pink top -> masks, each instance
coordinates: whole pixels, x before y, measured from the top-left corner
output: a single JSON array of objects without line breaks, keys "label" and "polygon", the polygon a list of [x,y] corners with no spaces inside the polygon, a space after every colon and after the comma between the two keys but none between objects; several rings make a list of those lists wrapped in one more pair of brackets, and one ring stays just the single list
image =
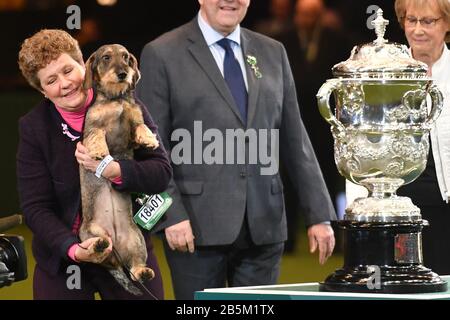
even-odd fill
[{"label": "pink top", "polygon": [[77,131],[81,133],[83,128],[84,118],[88,107],[91,103],[93,99],[94,93],[93,94],[93,89],[89,89],[87,93],[87,98],[83,108],[78,111],[75,112],[67,111],[58,106],[55,105],[57,110],[61,115],[68,125]]},{"label": "pink top", "polygon": [[[94,95],[93,89],[89,89],[87,93],[87,98],[84,107],[78,111],[74,112],[67,111],[56,105],[55,106],[57,110],[68,125],[75,130],[81,133],[83,129],[84,120],[87,108],[89,107],[92,102]],[[72,233],[78,234],[81,223],[81,216],[79,212],[75,219],[74,223],[72,227]],[[77,261],[75,258],[75,251],[78,245],[79,244],[73,244],[68,250],[67,254],[72,260]],[[122,180],[120,176],[110,180],[112,182],[116,184],[121,184]]]}]

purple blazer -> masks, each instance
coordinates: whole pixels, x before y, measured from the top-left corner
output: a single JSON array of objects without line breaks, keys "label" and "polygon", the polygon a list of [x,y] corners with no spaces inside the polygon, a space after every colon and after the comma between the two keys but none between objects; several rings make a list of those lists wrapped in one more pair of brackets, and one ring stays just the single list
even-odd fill
[{"label": "purple blazer", "polygon": [[[78,237],[72,233],[71,229],[77,214],[80,210],[81,198],[80,189],[79,166],[74,155],[77,143],[80,139],[80,133],[74,130],[67,125],[52,103],[47,98],[19,120],[19,145],[17,155],[17,169],[18,189],[21,209],[25,218],[25,222],[34,234],[32,246],[34,256],[40,267],[51,274],[56,274],[62,262],[68,260],[67,251],[72,244],[80,242]],[[172,176],[172,171],[168,157],[161,141],[160,146],[155,151],[142,148],[136,150],[134,160],[119,160],[122,174],[122,184],[114,186],[117,190],[131,192],[141,192],[149,194],[160,193],[166,189]],[[156,134],[157,129],[146,107],[141,107],[146,125]]]}]

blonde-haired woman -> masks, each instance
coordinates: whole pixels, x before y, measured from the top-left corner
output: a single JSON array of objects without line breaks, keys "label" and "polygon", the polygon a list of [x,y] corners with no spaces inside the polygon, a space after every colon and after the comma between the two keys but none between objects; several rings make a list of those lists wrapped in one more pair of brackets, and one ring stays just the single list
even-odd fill
[{"label": "blonde-haired woman", "polygon": [[449,202],[450,198],[450,98],[450,52],[446,44],[450,39],[450,0],[395,0],[395,10],[400,26],[404,29],[407,40],[414,58],[427,64],[429,69],[429,75],[438,86],[444,95],[444,108],[430,135],[431,145],[427,166],[423,174],[415,181],[399,190],[398,195],[409,196],[421,210],[422,217],[430,222],[430,226],[424,229],[423,236],[423,243],[424,265],[441,274],[450,274],[450,206]]}]

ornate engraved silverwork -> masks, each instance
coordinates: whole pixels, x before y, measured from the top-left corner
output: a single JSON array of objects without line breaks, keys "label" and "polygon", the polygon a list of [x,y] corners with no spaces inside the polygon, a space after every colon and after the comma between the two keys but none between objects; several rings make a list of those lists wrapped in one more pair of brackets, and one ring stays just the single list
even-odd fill
[{"label": "ornate engraved silverwork", "polygon": [[[427,65],[413,59],[405,46],[387,42],[384,38],[385,29],[388,22],[382,16],[382,11],[379,11],[374,22],[377,38],[374,42],[355,47],[349,59],[334,66],[333,73],[338,78],[329,80],[322,86],[317,95],[320,113],[330,123],[335,143],[335,159],[339,172],[346,178],[355,183],[365,186],[369,191],[369,198],[359,198],[347,208],[344,219],[362,221],[416,221],[421,219],[420,211],[408,198],[396,196],[395,192],[401,185],[411,183],[422,173],[425,167],[429,150],[429,131],[440,113],[442,106],[442,94],[427,76]],[[329,99],[333,92],[336,104],[335,113],[330,110]],[[427,95],[431,97],[432,107],[427,109]]]}]

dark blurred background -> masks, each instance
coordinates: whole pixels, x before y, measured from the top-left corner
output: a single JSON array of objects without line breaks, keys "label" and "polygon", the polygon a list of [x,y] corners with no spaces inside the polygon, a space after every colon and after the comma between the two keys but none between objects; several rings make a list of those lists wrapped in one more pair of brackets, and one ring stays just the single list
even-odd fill
[{"label": "dark blurred background", "polygon": [[[2,179],[0,216],[5,216],[20,212],[16,188],[15,157],[18,139],[17,122],[19,118],[33,107],[40,100],[41,95],[30,88],[20,74],[17,64],[17,55],[23,40],[42,28],[58,28],[66,30],[78,39],[82,47],[85,59],[100,45],[108,43],[119,43],[125,46],[139,58],[141,50],[145,44],[163,33],[192,19],[198,10],[198,1],[194,0],[141,1],[131,0],[82,0],[78,1],[62,0],[0,0],[0,38],[2,42],[0,46],[0,105],[1,109],[0,140]],[[327,51],[333,52],[335,47],[341,50],[335,61],[318,61],[328,72],[333,64],[347,58],[353,45],[374,40],[374,32],[367,29],[366,22],[371,13],[365,13],[369,5],[377,5],[383,8],[385,18],[390,20],[386,37],[392,41],[406,43],[396,20],[392,0],[324,0],[329,18],[328,26],[342,36],[345,41],[332,38],[326,41]],[[263,27],[272,17],[271,0],[253,0],[242,26],[269,33]],[[68,30],[65,23],[71,14],[66,13],[67,7],[74,4],[81,8],[81,30]],[[298,59],[292,48],[287,46],[287,50],[292,64]],[[292,1],[292,7],[288,10],[287,19],[291,19],[295,14],[295,1]],[[315,122],[309,119],[307,111],[303,116],[306,124]],[[299,80],[297,84],[301,103],[303,94]],[[323,73],[318,81],[323,81],[332,75]],[[330,140],[331,136],[328,129],[321,133]],[[281,41],[284,34],[270,34]],[[323,163],[327,161],[334,165],[333,157],[329,159],[321,159]],[[101,5],[105,2],[114,2],[111,6]],[[307,108],[315,111],[315,105]],[[303,72],[301,68],[293,73]],[[309,72],[315,72],[313,67]]]}]

